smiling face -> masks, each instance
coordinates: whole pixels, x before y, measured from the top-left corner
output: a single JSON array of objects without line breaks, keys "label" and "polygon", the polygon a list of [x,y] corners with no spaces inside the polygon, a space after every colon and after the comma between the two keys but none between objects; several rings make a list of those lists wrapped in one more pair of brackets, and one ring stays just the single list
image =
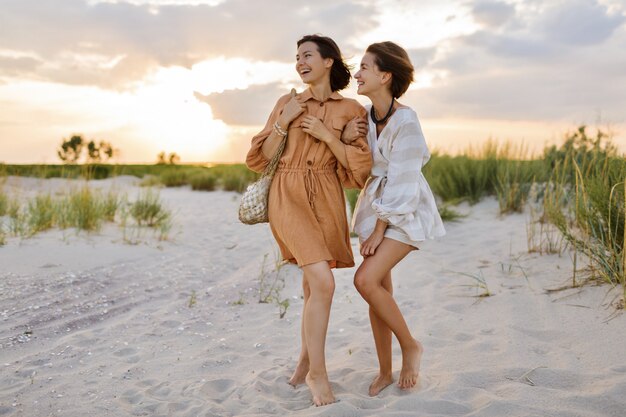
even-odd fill
[{"label": "smiling face", "polygon": [[385,88],[390,78],[390,74],[379,70],[375,63],[375,57],[372,53],[366,52],[361,61],[359,71],[353,76],[357,81],[357,93],[360,95],[370,96],[372,93],[376,93],[380,88]]},{"label": "smiling face", "polygon": [[314,85],[326,80],[330,81],[330,70],[334,60],[330,58],[323,58],[320,53],[317,46],[314,42],[304,42],[298,47],[298,51],[296,57],[296,69],[303,82],[310,85]]}]

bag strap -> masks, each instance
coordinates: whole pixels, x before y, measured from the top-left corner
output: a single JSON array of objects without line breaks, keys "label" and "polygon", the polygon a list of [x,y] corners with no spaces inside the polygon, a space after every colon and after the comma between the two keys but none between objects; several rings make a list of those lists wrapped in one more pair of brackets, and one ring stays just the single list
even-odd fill
[{"label": "bag strap", "polygon": [[278,163],[281,157],[285,147],[287,139],[287,135],[285,135],[281,141],[275,153],[265,169],[261,177],[269,176],[273,176],[277,168]]},{"label": "bag strap", "polygon": [[[286,143],[287,139],[287,135],[285,135],[282,140],[277,149],[275,153],[265,169],[261,177],[270,176],[271,178],[274,174],[278,164],[278,162],[284,150]],[[293,87],[290,92],[290,95],[292,99],[296,97],[297,94],[295,89]]]}]

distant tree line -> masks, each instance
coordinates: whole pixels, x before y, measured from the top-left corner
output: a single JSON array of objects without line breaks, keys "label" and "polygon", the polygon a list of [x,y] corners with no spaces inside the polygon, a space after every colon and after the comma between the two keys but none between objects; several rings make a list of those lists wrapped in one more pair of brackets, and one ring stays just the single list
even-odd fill
[{"label": "distant tree line", "polygon": [[157,164],[159,165],[163,165],[167,164],[174,165],[180,162],[180,158],[179,155],[173,152],[166,156],[166,152],[162,151],[157,156]]},{"label": "distant tree line", "polygon": [[[119,154],[119,150],[113,148],[109,142],[103,141],[97,142],[93,140],[87,141],[80,135],[74,135],[67,139],[63,139],[61,146],[57,151],[59,157],[65,164],[76,164],[85,153],[85,161],[89,164],[93,164],[106,162]],[[174,152],[167,154],[164,150],[157,155],[157,165],[174,165],[180,163],[180,156]]]},{"label": "distant tree line", "polygon": [[85,159],[87,163],[97,163],[106,162],[119,152],[118,150],[114,149],[110,143],[103,141],[98,143],[93,140],[87,141],[80,135],[74,135],[69,139],[63,139],[60,149],[58,149],[57,153],[60,159],[65,163],[70,164],[74,164],[78,162],[82,155],[86,152]]}]

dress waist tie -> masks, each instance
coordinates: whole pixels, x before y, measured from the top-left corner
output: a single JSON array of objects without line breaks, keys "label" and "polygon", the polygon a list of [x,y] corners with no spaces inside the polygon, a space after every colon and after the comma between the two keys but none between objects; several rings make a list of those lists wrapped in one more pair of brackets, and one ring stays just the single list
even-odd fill
[{"label": "dress waist tie", "polygon": [[317,179],[313,173],[313,171],[310,167],[306,171],[304,179],[305,181],[305,188],[307,195],[308,201],[312,209],[314,208],[314,199],[318,192]]},{"label": "dress waist tie", "polygon": [[292,172],[304,174],[304,183],[308,201],[311,208],[314,208],[314,204],[315,198],[319,191],[319,182],[318,175],[333,175],[337,172],[334,167],[326,168],[317,168],[309,167],[303,168],[299,167],[279,166],[276,172],[279,173],[288,173]]}]

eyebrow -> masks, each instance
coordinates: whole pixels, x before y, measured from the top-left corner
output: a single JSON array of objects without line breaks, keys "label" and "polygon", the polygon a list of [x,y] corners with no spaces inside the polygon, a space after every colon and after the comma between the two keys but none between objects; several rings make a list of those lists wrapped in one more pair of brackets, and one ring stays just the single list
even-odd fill
[{"label": "eyebrow", "polygon": [[[302,54],[309,53],[313,52],[313,50],[307,50],[309,49],[302,51]],[[300,55],[299,53],[295,55],[297,56],[296,57]]]}]

